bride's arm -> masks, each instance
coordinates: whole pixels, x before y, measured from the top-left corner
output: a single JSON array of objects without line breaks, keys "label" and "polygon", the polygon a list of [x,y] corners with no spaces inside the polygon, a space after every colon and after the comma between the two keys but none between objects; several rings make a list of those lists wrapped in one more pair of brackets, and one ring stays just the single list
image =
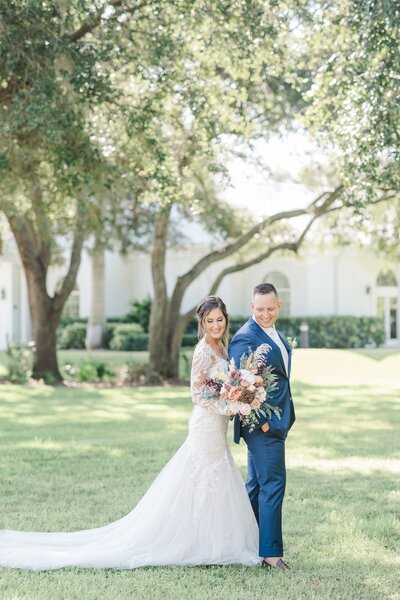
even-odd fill
[{"label": "bride's arm", "polygon": [[211,368],[215,365],[215,356],[202,345],[198,345],[194,352],[191,373],[191,391],[193,403],[203,407],[211,412],[230,416],[232,412],[231,402],[219,399],[216,400],[207,398],[207,387],[206,382],[210,377]]}]

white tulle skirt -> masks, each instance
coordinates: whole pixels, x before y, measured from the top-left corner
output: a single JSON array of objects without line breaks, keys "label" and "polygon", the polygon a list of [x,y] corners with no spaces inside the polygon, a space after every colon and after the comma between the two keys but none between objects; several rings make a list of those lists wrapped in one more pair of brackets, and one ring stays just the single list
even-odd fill
[{"label": "white tulle skirt", "polygon": [[134,568],[143,566],[174,565],[188,566],[217,564],[222,565],[232,564],[257,565],[261,560],[258,554],[258,527],[239,471],[234,463],[226,441],[227,418],[196,406],[189,422],[189,435],[178,451],[162,470],[135,508],[120,520],[99,528],[74,532],[52,533],[0,531],[0,566],[36,570],[47,570],[70,566],[98,568]]}]

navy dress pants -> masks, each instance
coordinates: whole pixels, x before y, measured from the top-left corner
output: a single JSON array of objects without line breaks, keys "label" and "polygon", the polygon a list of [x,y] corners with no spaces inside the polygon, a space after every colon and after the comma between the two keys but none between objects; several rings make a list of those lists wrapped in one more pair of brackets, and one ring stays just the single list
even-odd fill
[{"label": "navy dress pants", "polygon": [[259,554],[264,557],[283,556],[282,523],[282,504],[284,496],[286,483],[285,454],[285,440],[274,436],[269,432],[263,432],[261,428],[249,433],[246,427],[242,427],[241,433],[248,447],[248,476],[246,487],[259,527]]}]

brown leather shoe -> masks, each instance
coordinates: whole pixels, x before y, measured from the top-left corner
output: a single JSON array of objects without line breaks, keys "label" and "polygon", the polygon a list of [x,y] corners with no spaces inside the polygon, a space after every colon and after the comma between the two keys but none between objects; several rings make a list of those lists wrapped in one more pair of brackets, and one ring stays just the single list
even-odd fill
[{"label": "brown leather shoe", "polygon": [[290,566],[284,561],[280,558],[279,559],[275,565],[268,563],[264,558],[261,564],[262,567],[268,568],[274,568],[286,570],[284,569],[290,569]]}]

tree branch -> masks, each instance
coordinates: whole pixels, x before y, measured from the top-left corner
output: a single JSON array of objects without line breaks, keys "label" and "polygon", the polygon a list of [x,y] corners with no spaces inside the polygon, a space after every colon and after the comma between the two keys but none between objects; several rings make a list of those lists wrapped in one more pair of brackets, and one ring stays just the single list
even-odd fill
[{"label": "tree branch", "polygon": [[[233,265],[221,271],[211,286],[209,294],[215,294],[223,279],[229,274],[243,270],[244,270],[255,264],[257,264],[268,258],[274,253],[280,250],[289,250],[297,253],[313,223],[317,220],[320,215],[316,214],[309,222],[295,242],[286,242],[275,245],[262,254],[247,261]],[[321,214],[326,215],[338,210],[340,206],[330,207]],[[389,198],[381,198],[370,204],[377,204]],[[184,315],[185,316],[190,314],[193,315],[193,308]]]},{"label": "tree branch", "polygon": [[[211,295],[215,294],[223,279],[229,274],[246,269],[268,258],[274,253],[280,250],[290,250],[296,253],[304,240],[309,230],[314,222],[318,217],[314,216],[308,223],[301,234],[295,242],[284,242],[271,247],[265,252],[247,261],[233,265],[222,270],[214,281],[210,289],[209,294]],[[180,317],[179,322],[182,325],[183,329],[186,325],[195,314],[196,310],[196,306],[194,306],[183,315]]]},{"label": "tree branch", "polygon": [[264,253],[260,254],[253,258],[238,264],[223,269],[214,281],[210,289],[209,295],[215,294],[223,279],[229,274],[250,268],[249,267],[259,263],[268,258],[274,253],[280,250],[289,250],[295,253],[297,253],[313,223],[319,217],[314,216],[308,223],[296,241],[292,242],[283,242],[275,245],[269,248]]},{"label": "tree branch", "polygon": [[188,271],[183,275],[178,278],[171,299],[170,307],[169,324],[170,328],[179,318],[179,312],[183,297],[187,288],[208,266],[233,254],[246,245],[254,236],[275,223],[286,219],[290,219],[308,214],[318,217],[325,214],[342,192],[344,186],[340,185],[331,192],[324,192],[311,202],[306,208],[280,212],[268,217],[251,228],[236,240],[217,250],[211,252],[203,257]]},{"label": "tree branch", "polygon": [[69,295],[72,291],[74,287],[81,260],[81,253],[83,244],[85,237],[85,229],[87,218],[87,211],[85,207],[85,203],[81,200],[78,201],[76,220],[76,225],[74,233],[69,266],[68,271],[59,290],[55,292],[53,302],[55,310],[62,310],[63,307]]},{"label": "tree branch", "polygon": [[110,20],[114,20],[123,13],[132,14],[149,4],[149,0],[144,0],[131,8],[123,8],[124,1],[122,0],[111,0],[107,6],[103,7],[82,23],[78,30],[68,36],[71,41],[75,42],[79,40],[87,34],[90,33],[100,25],[102,16],[107,8],[122,8],[123,10],[109,17]]},{"label": "tree branch", "polygon": [[[218,250],[212,252],[202,258],[184,275],[180,279],[190,283],[206,268],[213,263],[221,260],[231,255],[239,250],[249,242],[254,236],[273,224],[282,220],[290,219],[309,214],[314,214],[318,217],[325,212],[341,194],[343,188],[340,186],[330,193],[325,192],[319,196],[305,208],[279,212],[267,218],[255,225],[238,239],[234,242]],[[319,204],[320,200],[326,197],[320,206]]]}]

